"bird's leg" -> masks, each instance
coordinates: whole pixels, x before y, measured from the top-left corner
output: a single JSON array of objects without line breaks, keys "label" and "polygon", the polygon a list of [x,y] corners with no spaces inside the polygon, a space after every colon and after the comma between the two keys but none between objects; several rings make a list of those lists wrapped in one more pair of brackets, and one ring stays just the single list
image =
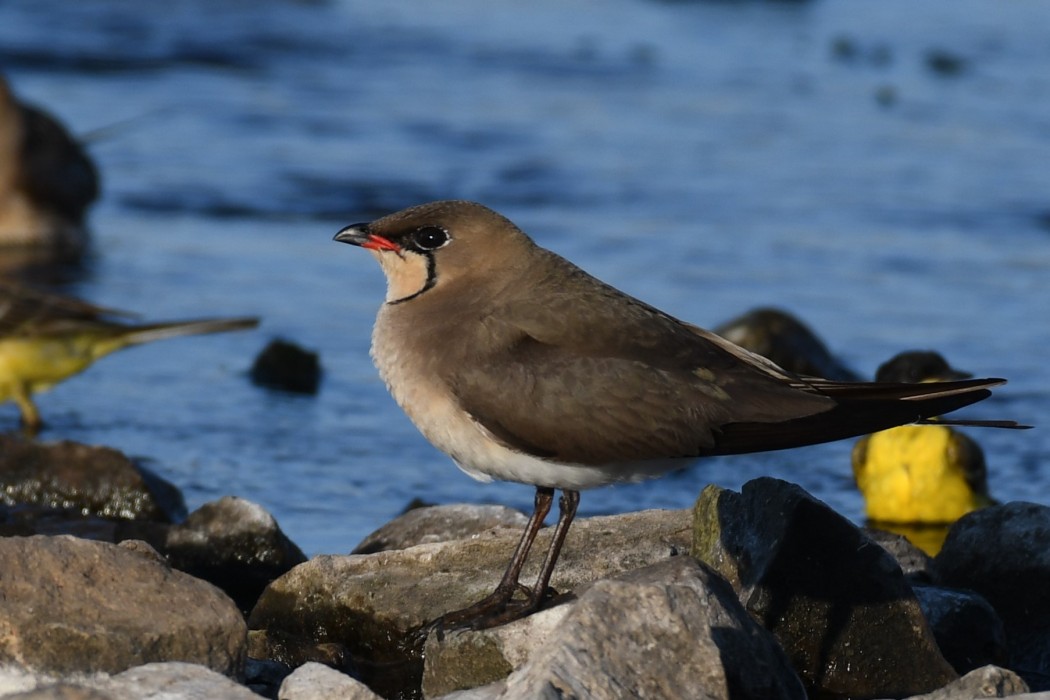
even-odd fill
[{"label": "bird's leg", "polygon": [[484,620],[506,609],[513,596],[520,589],[519,577],[535,538],[550,510],[554,492],[553,488],[537,487],[534,503],[534,509],[505,572],[500,582],[492,593],[480,601],[466,608],[447,613],[433,621],[427,628],[436,628],[440,631],[445,629],[468,628],[480,629],[490,625],[477,626]]},{"label": "bird's leg", "polygon": [[13,388],[11,399],[16,403],[20,410],[22,427],[24,432],[28,435],[33,436],[39,432],[42,426],[42,420],[38,409],[32,399],[30,391],[23,385],[19,384]]},{"label": "bird's leg", "polygon": [[[539,609],[548,596],[548,586],[566,536],[577,510],[580,498],[579,491],[563,490],[559,503],[559,518],[554,530],[553,536],[536,582],[531,590],[526,590],[525,600],[512,600],[514,592],[522,586],[518,581],[520,571],[539,526],[549,509],[554,490],[537,488],[537,503],[539,508],[541,491],[545,491],[542,515],[535,524],[532,519],[508,569],[495,592],[477,604],[463,610],[448,614],[431,624],[441,631],[445,629],[466,628],[477,630],[493,627],[527,616]],[[526,538],[529,544],[522,551]]]},{"label": "bird's leg", "polygon": [[559,518],[555,528],[551,543],[543,563],[541,570],[528,601],[531,607],[529,612],[536,610],[546,597],[550,580],[562,547],[570,526],[576,514],[580,498],[579,491],[563,489],[559,504]]}]

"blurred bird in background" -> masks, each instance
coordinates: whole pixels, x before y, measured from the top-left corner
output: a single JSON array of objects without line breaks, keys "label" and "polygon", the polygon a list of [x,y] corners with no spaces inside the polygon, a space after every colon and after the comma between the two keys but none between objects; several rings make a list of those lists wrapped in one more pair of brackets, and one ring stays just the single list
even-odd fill
[{"label": "blurred bird in background", "polygon": [[14,401],[21,411],[22,423],[27,431],[36,433],[42,425],[40,414],[32,399],[33,394],[47,389],[84,370],[100,358],[128,346],[174,337],[248,329],[258,325],[258,319],[249,317],[204,319],[170,322],[137,324],[129,321],[133,315],[97,306],[74,298],[43,293],[11,282],[0,281],[0,402]]},{"label": "blurred bird in background", "polygon": [[84,251],[88,238],[85,221],[88,208],[99,196],[100,187],[97,169],[82,147],[58,120],[39,108],[22,103],[15,96],[5,78],[0,74],[0,250],[6,255],[12,251],[46,253],[57,259],[74,259]]},{"label": "blurred bird in background", "polygon": [[[926,424],[900,426],[862,437],[852,450],[852,464],[855,481],[865,500],[867,517],[871,525],[903,534],[916,545],[931,554],[938,552],[949,525],[967,513],[996,503],[988,494],[986,461],[983,450],[973,439],[947,426]],[[952,368],[939,353],[928,351],[910,351],[899,354],[879,367],[876,374],[876,381],[913,383],[947,381],[969,378],[971,374]]]}]

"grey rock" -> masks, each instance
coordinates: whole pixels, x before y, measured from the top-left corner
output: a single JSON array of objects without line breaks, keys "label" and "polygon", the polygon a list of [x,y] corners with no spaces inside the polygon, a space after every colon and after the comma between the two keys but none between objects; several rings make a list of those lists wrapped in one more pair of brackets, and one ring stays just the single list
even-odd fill
[{"label": "grey rock", "polygon": [[852,524],[794,484],[764,477],[744,484],[739,494],[712,486],[705,489],[696,503],[693,554],[729,580],[747,610],[777,637],[811,694],[868,697],[898,697],[932,691],[954,680],[958,676],[942,656],[915,597],[895,560]]},{"label": "grey rock", "polygon": [[19,693],[0,695],[4,700],[119,700],[115,695],[100,690],[69,683],[55,683]]},{"label": "grey rock", "polygon": [[397,549],[404,549],[415,545],[462,539],[474,536],[493,528],[513,528],[520,533],[529,518],[517,510],[503,506],[494,505],[450,504],[411,509],[368,535],[353,550],[352,554],[367,554]]},{"label": "grey rock", "polygon": [[[418,688],[422,676],[422,639],[417,633],[423,626],[443,614],[472,604],[495,589],[521,533],[498,528],[469,539],[430,544],[367,555],[319,556],[293,569],[267,587],[250,616],[249,626],[258,632],[252,646],[254,658],[272,658],[293,667],[322,656],[353,657],[365,682],[382,696],[392,696],[407,687]],[[550,585],[562,592],[578,589],[583,584],[660,561],[689,548],[691,517],[690,511],[645,511],[625,515],[579,519],[570,532]],[[550,536],[549,528],[540,534],[522,578],[526,582],[535,578]]]},{"label": "grey rock", "polygon": [[228,496],[202,506],[191,514],[184,523],[172,527],[168,530],[163,549],[174,567],[217,585],[229,595],[245,613],[252,608],[262,591],[270,582],[306,560],[305,554],[282,532],[273,516],[259,505],[240,498]]},{"label": "grey rock", "polygon": [[803,686],[772,636],[751,619],[725,581],[690,557],[679,557],[608,580],[598,581],[580,598],[549,640],[538,648],[527,665],[510,676],[500,700],[573,697],[600,700],[626,697],[746,699],[806,698]]},{"label": "grey rock", "polygon": [[[0,673],[0,697],[7,700],[259,700],[259,696],[223,675],[199,665],[177,662],[147,664],[129,669],[119,674],[73,674],[59,679],[44,673],[33,675],[23,672],[12,672],[9,668]],[[14,685],[20,685],[24,690],[7,692]]]},{"label": "grey rock", "polygon": [[54,537],[0,538],[0,599],[6,603],[0,607],[0,661],[55,674],[102,672],[113,673],[154,661],[184,661],[198,663],[228,675],[239,675],[243,666],[246,646],[244,620],[230,599],[212,585],[170,568],[154,553],[144,553],[145,545],[121,546],[64,536]]},{"label": "grey rock", "polygon": [[[912,697],[908,700],[973,700],[977,698],[992,698],[1013,697],[1035,700],[1036,696],[1027,692],[1028,688],[1022,679],[1012,671],[991,665],[987,665],[976,669],[944,687],[930,693]],[[1050,700],[1049,696],[1040,700]]]},{"label": "grey rock", "polygon": [[100,684],[101,688],[111,693],[119,700],[132,700],[150,698],[161,700],[176,698],[180,700],[259,700],[259,696],[221,674],[197,664],[171,662],[167,663],[153,663],[131,668],[112,677],[109,683]]},{"label": "grey rock", "polygon": [[943,585],[976,591],[989,602],[1003,620],[1010,657],[1010,666],[1021,674],[1033,691],[1050,690],[1050,575],[1050,507],[1022,502],[1013,502],[980,510],[966,515],[953,525],[941,551],[934,560],[935,572]]},{"label": "grey rock", "polygon": [[363,684],[347,675],[321,664],[311,662],[297,668],[281,685],[278,695],[278,700],[380,700],[380,697]]}]

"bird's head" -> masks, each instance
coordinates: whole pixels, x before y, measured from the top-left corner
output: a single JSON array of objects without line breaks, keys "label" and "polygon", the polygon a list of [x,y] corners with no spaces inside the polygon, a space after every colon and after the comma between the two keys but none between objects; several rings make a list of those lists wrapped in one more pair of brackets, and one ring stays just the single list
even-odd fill
[{"label": "bird's head", "polygon": [[958,380],[971,378],[973,375],[950,366],[943,356],[934,351],[919,351],[915,350],[900,353],[878,367],[875,379],[880,382],[913,383],[936,382]]},{"label": "bird's head", "polygon": [[530,239],[505,217],[479,204],[465,201],[438,201],[412,207],[368,223],[351,224],[335,234],[334,240],[359,246],[370,251],[379,262],[386,276],[388,285],[386,302],[403,303],[460,284],[469,284],[518,266],[524,251],[535,246]]}]

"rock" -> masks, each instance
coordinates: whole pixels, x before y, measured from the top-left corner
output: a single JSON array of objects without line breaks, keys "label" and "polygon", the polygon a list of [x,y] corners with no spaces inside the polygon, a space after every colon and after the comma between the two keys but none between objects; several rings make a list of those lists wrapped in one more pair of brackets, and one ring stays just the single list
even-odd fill
[{"label": "rock", "polygon": [[0,435],[0,502],[9,505],[36,505],[52,510],[72,511],[82,517],[86,515],[109,519],[174,522],[186,517],[186,508],[178,489],[149,471],[135,464],[123,454],[110,448],[91,446],[68,441],[53,443],[35,443],[10,435]]},{"label": "rock", "polygon": [[259,700],[259,696],[217,672],[196,664],[171,662],[167,663],[153,663],[133,668],[114,676],[109,683],[102,686],[119,698],[178,698],[182,700]]},{"label": "rock", "polygon": [[451,504],[416,508],[412,509],[384,525],[363,539],[353,550],[352,554],[367,554],[396,549],[404,549],[415,545],[467,538],[493,528],[501,527],[514,529],[520,534],[528,520],[527,516],[517,510],[498,505]]},{"label": "rock", "polygon": [[573,604],[567,603],[543,610],[511,623],[486,630],[476,631],[465,630],[449,632],[440,640],[435,632],[428,636],[424,650],[423,695],[427,698],[443,696],[455,691],[471,689],[505,679],[512,671],[525,665],[535,650],[543,647],[554,634]]},{"label": "rock", "polygon": [[958,75],[965,71],[968,67],[968,61],[963,57],[951,51],[939,48],[934,48],[927,51],[924,58],[927,68],[936,74],[942,77],[953,77]]},{"label": "rock", "polygon": [[992,664],[1005,665],[1008,661],[1005,634],[1002,621],[988,602],[978,594],[972,592],[925,585],[913,585],[913,589],[942,654],[958,673],[963,674],[980,667]]},{"label": "rock", "polygon": [[670,698],[696,697],[741,700],[807,697],[801,683],[774,638],[751,619],[725,581],[692,558],[681,556],[608,580],[598,581],[577,601],[550,638],[538,648],[527,665],[510,676],[500,700],[524,700],[542,697],[611,698],[633,697]]},{"label": "rock", "polygon": [[941,551],[934,560],[934,569],[942,585],[975,590],[991,604],[1003,621],[1010,655],[1010,666],[1018,671],[1032,689],[1038,691],[1050,690],[1050,593],[1050,549],[1046,546],[1050,538],[1050,507],[1022,502],[1014,502],[987,508],[967,514],[953,525]]},{"label": "rock", "polygon": [[77,676],[57,681],[42,675],[33,680],[33,689],[10,695],[1,695],[6,700],[124,700],[139,700],[146,698],[181,700],[259,700],[259,696],[225,676],[199,665],[176,662],[149,664],[132,668],[116,675],[98,674],[90,676]]},{"label": "rock", "polygon": [[157,554],[141,543],[132,547],[83,540],[67,536],[52,537],[0,538],[0,607],[0,661],[55,674],[103,672],[113,673],[154,661],[184,661],[197,663],[233,677],[241,673],[245,654],[245,625],[233,602],[211,585],[168,567]]},{"label": "rock", "polygon": [[253,383],[263,386],[301,394],[316,394],[320,385],[321,369],[317,353],[306,350],[291,342],[281,339],[275,339],[270,342],[255,359],[250,371],[250,376]]},{"label": "rock", "polygon": [[[978,698],[997,698],[1017,696],[1036,700],[1036,696],[1027,693],[1028,688],[1018,675],[1008,670],[989,665],[974,670],[946,686],[930,693],[919,696],[914,696],[908,700],[974,700]],[[1039,700],[1050,700],[1050,698],[1039,694]]]},{"label": "rock", "polygon": [[353,678],[321,664],[311,662],[299,667],[282,683],[277,700],[380,700],[380,696],[376,695],[366,686]]},{"label": "rock", "polygon": [[893,556],[904,574],[911,582],[932,582],[932,558],[902,534],[875,528],[865,527],[863,531],[865,535]]},{"label": "rock", "polygon": [[794,485],[771,478],[761,478],[746,483],[739,494],[709,485],[702,493],[695,507],[693,554],[729,580],[747,610],[777,637],[812,696],[901,697],[938,689],[958,677],[940,653],[915,596],[894,559],[841,516]]},{"label": "rock", "polygon": [[834,357],[814,332],[791,314],[775,308],[757,308],[717,326],[714,332],[732,342],[769,359],[781,367],[795,373],[843,381],[858,381],[861,377]]},{"label": "rock", "polygon": [[[318,556],[271,583],[250,615],[249,627],[258,631],[252,652],[273,654],[272,658],[292,666],[327,655],[354,659],[366,683],[382,696],[392,696],[408,687],[418,688],[422,674],[420,628],[441,615],[473,603],[493,591],[500,578],[521,533],[499,529],[469,539],[444,542],[367,555]],[[550,585],[560,591],[568,591],[607,576],[654,563],[688,549],[691,517],[689,511],[645,511],[624,515],[579,519],[570,531]],[[549,528],[540,533],[522,579],[528,581],[535,577],[550,537]]]},{"label": "rock", "polygon": [[1,696],[6,700],[118,700],[117,696],[95,689],[68,683],[56,683],[51,685],[43,686],[32,690]]},{"label": "rock", "polygon": [[244,499],[228,496],[202,506],[191,514],[184,523],[172,527],[168,530],[163,549],[174,567],[217,585],[233,599],[244,613],[251,610],[262,591],[270,582],[306,560],[305,555],[281,530],[273,516],[260,506]]}]

